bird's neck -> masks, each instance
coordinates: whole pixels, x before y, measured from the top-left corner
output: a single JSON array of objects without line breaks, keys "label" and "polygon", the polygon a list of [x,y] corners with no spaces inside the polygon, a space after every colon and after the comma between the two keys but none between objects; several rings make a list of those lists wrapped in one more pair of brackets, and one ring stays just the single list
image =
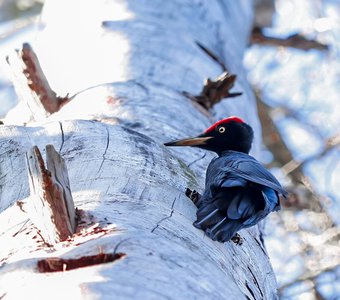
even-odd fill
[{"label": "bird's neck", "polygon": [[219,157],[225,156],[229,156],[227,155],[238,153],[238,154],[249,155],[249,154],[244,152],[232,150],[226,150],[222,151],[218,153],[217,153]]}]

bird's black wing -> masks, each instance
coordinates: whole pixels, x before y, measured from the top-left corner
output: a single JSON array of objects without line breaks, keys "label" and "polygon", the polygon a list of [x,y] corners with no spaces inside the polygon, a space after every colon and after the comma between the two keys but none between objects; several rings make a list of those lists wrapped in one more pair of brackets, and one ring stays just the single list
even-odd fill
[{"label": "bird's black wing", "polygon": [[197,219],[194,223],[195,227],[205,230],[208,236],[214,240],[217,240],[223,242],[230,240],[236,233],[239,229],[250,227],[255,225],[264,218],[271,212],[279,209],[279,206],[277,192],[270,188],[266,187],[258,188],[254,186],[249,188],[237,187],[221,188],[214,195],[212,201],[204,203],[198,207],[197,214]]},{"label": "bird's black wing", "polygon": [[249,155],[243,154],[237,155],[233,154],[233,159],[226,157],[221,157],[217,160],[224,160],[220,162],[221,166],[221,172],[229,176],[231,176],[226,174],[234,174],[239,176],[247,180],[273,189],[285,197],[287,196],[287,192],[283,189],[281,185],[275,177],[259,163],[256,159]]},{"label": "bird's black wing", "polygon": [[197,204],[197,219],[193,226],[204,230],[212,239],[224,242],[230,240],[238,230],[252,226],[256,224],[271,212],[280,209],[278,194],[286,195],[286,193],[274,176],[252,157],[246,154],[234,152],[227,157],[222,156],[213,160],[207,169],[206,188],[202,198]]}]

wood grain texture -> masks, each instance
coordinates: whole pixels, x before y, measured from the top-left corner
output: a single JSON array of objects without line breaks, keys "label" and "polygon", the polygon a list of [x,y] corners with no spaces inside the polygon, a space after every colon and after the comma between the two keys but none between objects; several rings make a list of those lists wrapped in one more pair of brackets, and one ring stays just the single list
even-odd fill
[{"label": "wood grain texture", "polygon": [[47,169],[39,149],[37,146],[32,147],[26,154],[29,181],[30,185],[29,216],[39,231],[41,236],[48,245],[53,245],[68,238],[75,233],[76,225],[76,215],[69,182],[67,170],[65,163],[61,156],[57,153],[52,145],[46,145],[46,155]]},{"label": "wood grain texture", "polygon": [[65,215],[65,226],[67,226],[68,231],[71,235],[75,232],[76,228],[76,213],[72,196],[69,180],[67,168],[65,161],[52,145],[47,145],[45,149],[46,149],[46,162],[47,170],[50,172],[53,183],[57,186],[60,194],[61,199],[64,205],[63,210]]},{"label": "wood grain texture", "polygon": [[[195,218],[195,205],[184,195],[187,187],[202,192],[206,167],[213,155],[196,149],[167,149],[162,145],[166,141],[199,133],[215,120],[230,115],[238,115],[247,120],[259,134],[254,97],[248,84],[242,65],[242,55],[251,26],[251,1],[148,0],[94,1],[65,0],[59,1],[47,0],[42,20],[43,25],[36,44],[37,53],[47,78],[58,94],[76,94],[73,100],[42,122],[25,126],[0,126],[0,187],[0,222],[6,230],[0,235],[1,246],[0,293],[14,299],[23,296],[41,300],[53,286],[53,297],[79,299],[237,299],[276,299],[276,283],[267,254],[260,241],[258,228],[240,232],[245,241],[241,247],[230,242],[223,244],[211,240],[191,225]],[[21,200],[24,208],[29,193],[24,163],[24,153],[33,145],[40,147],[47,144],[53,144],[67,164],[70,184],[75,205],[83,214],[81,221],[82,226],[73,238],[48,249],[43,246],[26,215],[15,202]],[[244,93],[235,100],[221,101],[209,117],[199,112],[188,98],[182,96],[183,89],[195,95],[200,92],[205,78],[214,78],[221,73],[221,66],[197,46],[196,40],[220,57],[229,70],[239,76],[234,89]],[[70,259],[110,252],[124,252],[127,257],[116,262],[47,275],[35,273],[37,261],[48,256]],[[258,137],[252,153],[257,156],[260,142]],[[29,288],[43,282],[44,289],[38,291]],[[62,284],[62,289],[54,289]]]}]

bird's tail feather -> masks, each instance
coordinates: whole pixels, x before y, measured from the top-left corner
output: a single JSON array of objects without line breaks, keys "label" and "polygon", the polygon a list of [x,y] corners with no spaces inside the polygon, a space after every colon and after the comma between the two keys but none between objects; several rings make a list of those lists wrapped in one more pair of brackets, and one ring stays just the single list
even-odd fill
[{"label": "bird's tail feather", "polygon": [[216,240],[221,242],[225,242],[230,240],[237,232],[237,231],[241,229],[242,225],[242,223],[236,220],[232,220],[225,218],[224,217],[223,221],[211,228],[206,230],[206,234],[213,240]]},{"label": "bird's tail feather", "polygon": [[218,208],[217,208],[212,204],[210,204],[197,211],[197,220],[194,224],[195,227],[200,229],[204,229],[213,225],[217,223],[222,219],[223,219],[223,216]]},{"label": "bird's tail feather", "polygon": [[222,188],[214,196],[214,200],[210,203],[206,203],[198,206],[197,215],[197,221],[193,222],[195,227],[204,230],[211,239],[220,241],[221,242],[229,241],[240,229],[253,225],[253,222],[247,222],[248,219],[252,220],[258,218],[257,213],[263,209],[263,196],[260,190],[254,189],[246,189],[242,187],[232,187],[230,188]]},{"label": "bird's tail feather", "polygon": [[232,220],[225,216],[222,211],[220,211],[214,204],[210,204],[205,206],[197,211],[197,219],[193,224],[196,228],[204,230],[209,237],[213,240],[217,240],[221,242],[229,241],[242,226],[242,223],[237,220]]}]

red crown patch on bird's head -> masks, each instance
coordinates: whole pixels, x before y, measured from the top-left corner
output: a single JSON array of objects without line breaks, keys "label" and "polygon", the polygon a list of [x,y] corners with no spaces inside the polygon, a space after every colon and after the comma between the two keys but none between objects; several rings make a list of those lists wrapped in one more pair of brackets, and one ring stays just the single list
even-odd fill
[{"label": "red crown patch on bird's head", "polygon": [[241,123],[245,123],[244,120],[238,117],[234,116],[230,116],[230,117],[223,119],[217,122],[204,131],[204,133],[208,133],[214,130],[219,126],[223,124],[226,124],[233,121],[236,122]]}]

